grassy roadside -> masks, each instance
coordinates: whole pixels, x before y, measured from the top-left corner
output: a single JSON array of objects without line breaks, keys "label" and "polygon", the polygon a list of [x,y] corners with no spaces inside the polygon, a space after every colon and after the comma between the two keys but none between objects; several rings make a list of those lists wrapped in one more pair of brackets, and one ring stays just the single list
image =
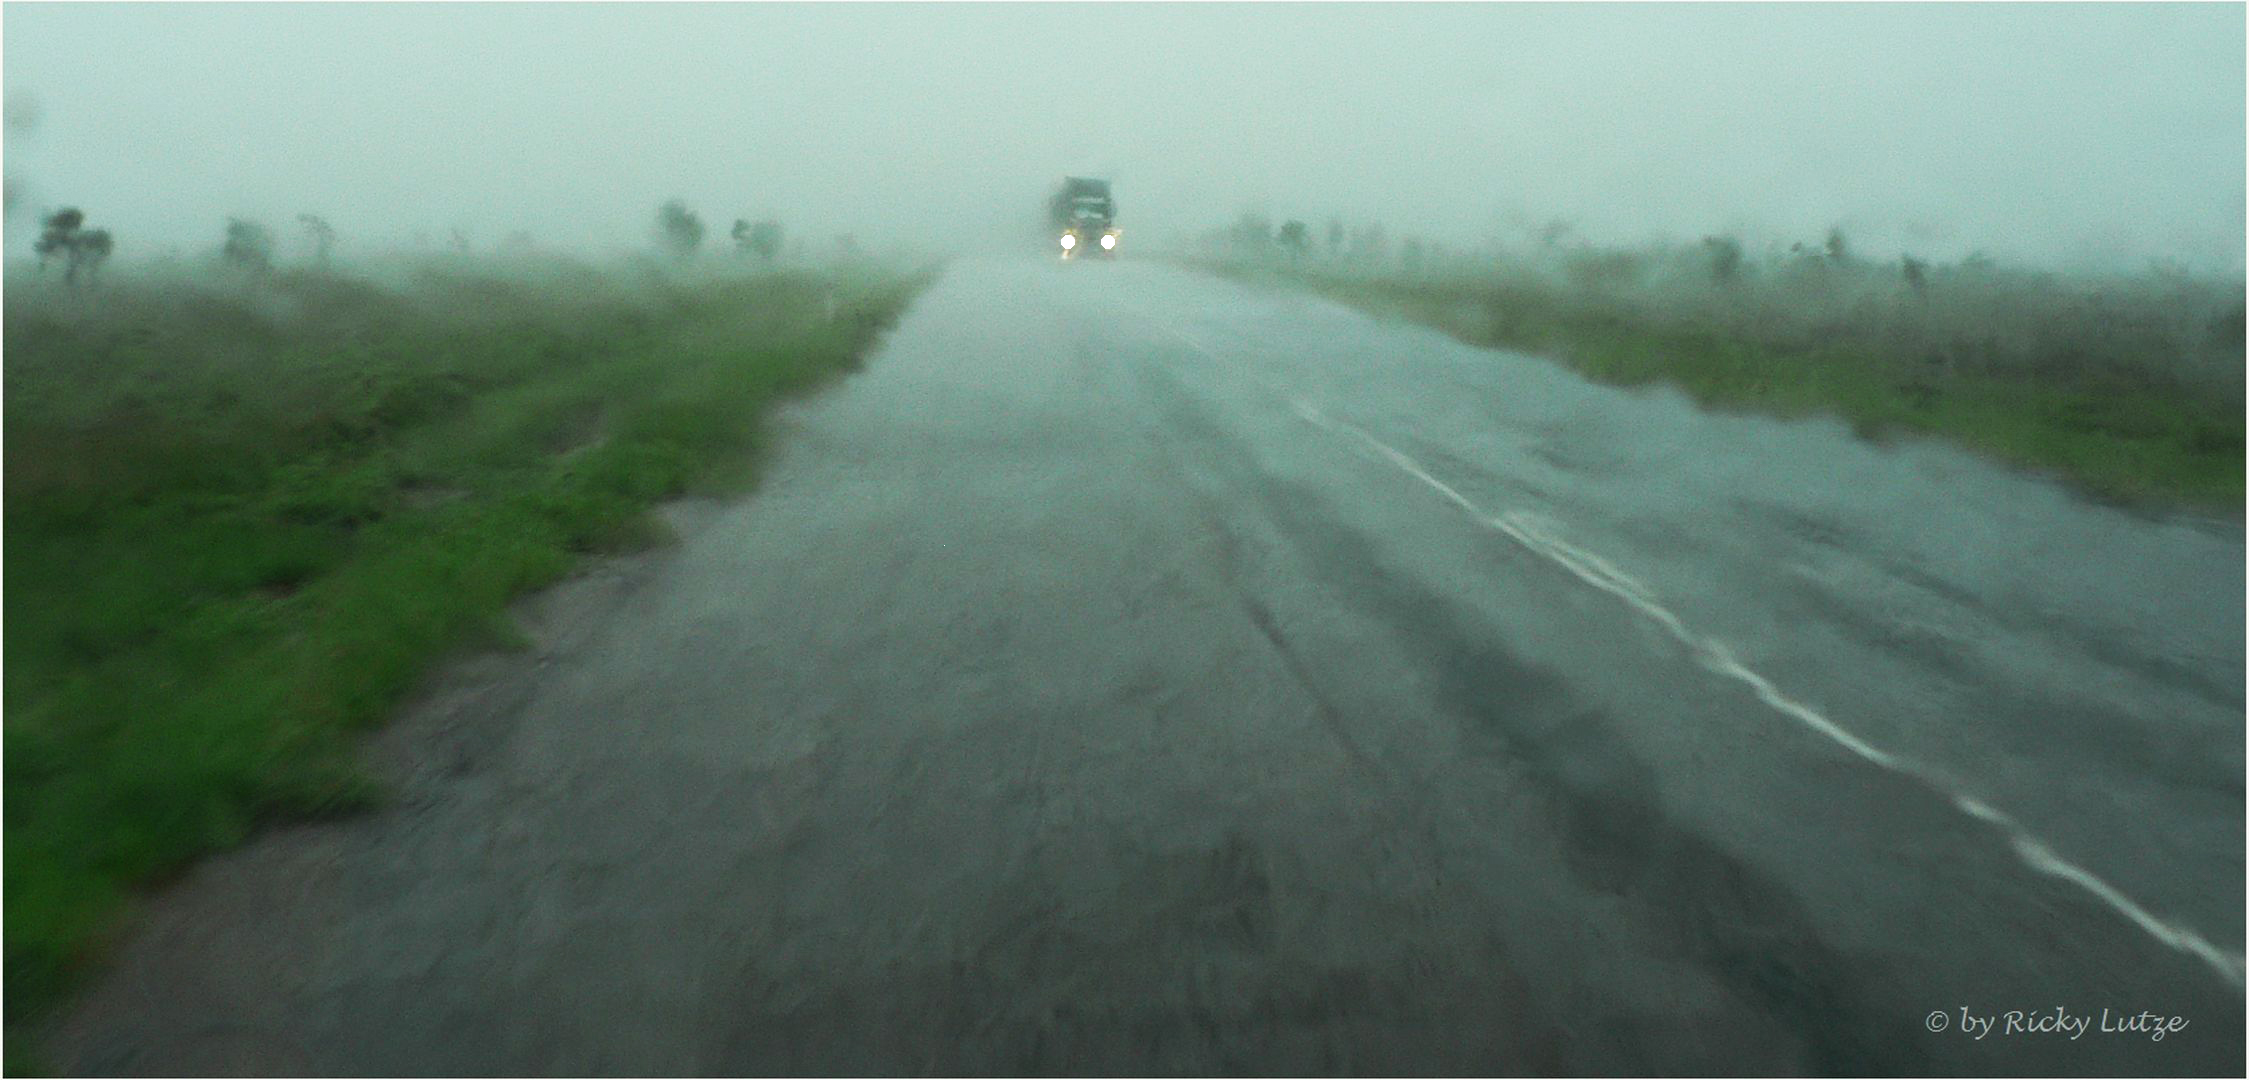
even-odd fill
[{"label": "grassy roadside", "polygon": [[1900,433],[1941,437],[2015,465],[2052,471],[2093,497],[2129,506],[2239,515],[2244,497],[2244,434],[2238,311],[2203,322],[2149,314],[2168,300],[2147,290],[2117,301],[2094,289],[2076,293],[2048,278],[1972,279],[1964,271],[1954,293],[1932,293],[1953,281],[1838,285],[1845,273],[1798,268],[1795,279],[1638,290],[1580,272],[1578,280],[1489,271],[1390,273],[1255,261],[1199,262],[1200,267],[1236,279],[1305,289],[1362,310],[1430,325],[1471,344],[1544,353],[1599,381],[1620,385],[1671,384],[1706,405],[1790,416],[1837,414],[1868,438]]},{"label": "grassy roadside", "polygon": [[767,407],[849,369],[930,278],[861,268],[701,277],[553,262],[512,266],[431,261],[357,276],[286,272],[260,284],[124,275],[76,295],[37,281],[10,281],[5,298],[5,935],[8,1026],[53,1005],[118,925],[134,891],[198,855],[239,843],[259,821],[346,812],[381,796],[353,764],[353,734],[381,721],[438,654],[482,634],[504,641],[503,606],[526,591],[559,579],[581,555],[648,542],[653,502],[694,488],[746,483]]}]

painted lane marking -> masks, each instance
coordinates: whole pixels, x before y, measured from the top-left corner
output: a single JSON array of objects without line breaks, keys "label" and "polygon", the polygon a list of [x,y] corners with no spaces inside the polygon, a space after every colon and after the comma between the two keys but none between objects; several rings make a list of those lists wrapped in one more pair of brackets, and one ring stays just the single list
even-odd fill
[{"label": "painted lane marking", "polygon": [[[1544,519],[1520,510],[1493,516],[1410,457],[1355,425],[1336,419],[1253,372],[1256,381],[1286,398],[1298,417],[1329,432],[1357,437],[1396,467],[1434,491],[1475,520],[1566,569],[1581,580],[1619,598],[1662,627],[1706,669],[1745,684],[1764,704],[1834,741],[1867,762],[1915,780],[1945,794],[1959,811],[2000,831],[2026,869],[2074,884],[2165,946],[2199,959],[2236,990],[2243,986],[2244,957],[2224,951],[2193,930],[2164,921],[2090,871],[2063,858],[2011,816],[1970,795],[1955,790],[1920,766],[1872,745],[1785,693],[1739,660],[1725,643],[1692,632],[1678,616],[1656,601],[1653,591],[1599,556],[1564,542]],[[1167,327],[1174,336],[1216,361],[1219,355],[1185,332]]]},{"label": "painted lane marking", "polygon": [[2037,873],[2074,884],[2165,946],[2198,959],[2236,990],[2243,987],[2244,957],[2223,951],[2196,932],[2161,919],[2088,870],[2060,856],[2013,817],[1969,795],[1954,790],[1920,766],[1874,746],[1778,689],[1772,682],[1740,662],[1726,643],[1693,632],[1677,615],[1657,602],[1652,591],[1598,556],[1563,541],[1535,516],[1516,510],[1494,516],[1402,452],[1353,424],[1332,418],[1302,399],[1290,398],[1291,407],[1304,420],[1329,432],[1356,437],[1401,471],[1430,488],[1479,523],[1500,532],[1527,549],[1559,565],[1584,582],[1620,598],[1671,634],[1708,670],[1747,685],[1765,705],[1830,739],[1869,763],[1917,781],[1949,797],[1955,808],[1999,830],[2023,865]]}]

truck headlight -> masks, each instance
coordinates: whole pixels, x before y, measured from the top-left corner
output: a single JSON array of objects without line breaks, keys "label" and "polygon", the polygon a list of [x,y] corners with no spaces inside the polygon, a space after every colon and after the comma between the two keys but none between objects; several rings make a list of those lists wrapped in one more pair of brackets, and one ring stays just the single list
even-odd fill
[{"label": "truck headlight", "polygon": [[1060,244],[1063,250],[1068,251],[1074,249],[1078,239],[1072,234],[1065,233],[1060,238]]},{"label": "truck headlight", "polygon": [[1105,250],[1113,250],[1116,246],[1117,242],[1117,238],[1115,234],[1104,234],[1100,239],[1100,246]]}]

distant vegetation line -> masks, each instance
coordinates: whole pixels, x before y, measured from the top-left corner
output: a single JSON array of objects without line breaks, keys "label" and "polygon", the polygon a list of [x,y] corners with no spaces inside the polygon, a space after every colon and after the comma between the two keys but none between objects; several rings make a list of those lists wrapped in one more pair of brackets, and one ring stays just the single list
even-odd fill
[{"label": "distant vegetation line", "polygon": [[[51,266],[58,266],[65,286],[98,286],[101,268],[118,248],[117,238],[106,228],[88,228],[87,212],[75,206],[65,206],[39,214],[40,232],[33,246],[35,274],[44,278]],[[177,248],[149,259],[145,250],[142,259],[175,268],[184,261],[202,260],[212,269],[253,277],[269,273],[284,264],[279,237],[271,227],[256,218],[226,217],[216,250],[184,258]],[[657,207],[650,236],[655,253],[684,266],[717,249],[705,247],[706,229],[701,215],[681,199],[671,198]],[[730,231],[731,257],[773,265],[786,255],[801,260],[808,252],[803,237],[790,238],[779,220],[737,218]],[[323,215],[307,212],[295,218],[302,233],[303,265],[324,268],[331,264],[341,236]],[[529,231],[515,230],[502,237],[487,253],[517,259],[553,257],[557,250],[543,246]],[[482,255],[465,228],[449,229],[444,249],[454,256]],[[849,259],[860,254],[856,236],[847,233],[834,236],[834,252]],[[432,251],[431,236],[421,232],[413,248],[418,252]],[[15,189],[10,186],[9,216],[15,212]]]},{"label": "distant vegetation line", "polygon": [[1624,250],[1555,245],[1509,255],[1408,252],[1401,258],[1343,251],[1325,257],[1294,232],[1248,237],[1239,228],[1215,237],[1198,264],[1228,276],[1309,289],[1366,311],[1426,323],[1469,343],[1546,354],[1597,380],[1619,385],[1672,384],[1706,405],[1785,415],[1835,414],[1871,438],[1903,433],[1938,436],[2020,466],[2053,471],[2093,496],[2137,506],[2239,513],[2244,493],[2244,299],[2242,282],[2204,280],[2160,264],[2139,275],[2079,276],[2016,270],[1977,257],[1956,265],[1855,259],[1839,231],[1822,245],[1754,259],[1724,237],[1685,247]]},{"label": "distant vegetation line", "polygon": [[[507,640],[504,605],[526,591],[557,580],[583,555],[643,545],[658,531],[646,511],[669,495],[746,483],[770,405],[849,369],[929,278],[857,262],[689,271],[646,263],[602,270],[558,259],[402,258],[358,272],[278,268],[251,276],[112,268],[95,289],[48,278],[9,281],[5,294],[6,966],[10,1026],[52,1003],[96,952],[135,890],[197,855],[239,843],[259,821],[329,814],[365,805],[381,794],[354,763],[353,736],[386,716],[438,656],[466,642]],[[238,228],[238,251],[258,253],[266,237]]]}]

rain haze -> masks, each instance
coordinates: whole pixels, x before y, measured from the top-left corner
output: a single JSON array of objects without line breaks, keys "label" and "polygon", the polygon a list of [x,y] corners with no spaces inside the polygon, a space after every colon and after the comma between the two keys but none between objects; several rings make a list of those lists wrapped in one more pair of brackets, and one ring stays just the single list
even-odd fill
[{"label": "rain haze", "polygon": [[81,203],[138,254],[207,247],[225,214],[284,221],[317,210],[351,241],[405,243],[462,229],[484,242],[521,229],[552,245],[584,249],[643,242],[646,205],[676,195],[713,213],[771,214],[812,229],[940,247],[995,243],[1059,174],[1112,176],[1128,223],[1144,237],[1179,240],[1248,208],[1276,216],[1369,218],[1466,248],[1560,216],[1593,238],[1622,241],[1736,231],[1753,242],[1808,240],[1840,224],[1865,248],[1954,258],[1974,250],[2050,263],[2112,265],[2165,256],[2217,271],[2240,269],[2244,228],[2243,10],[2240,5],[1740,6],[1350,5],[103,5],[10,3],[4,19],[6,90],[37,102],[37,127],[11,130],[5,147],[27,209]]},{"label": "rain haze", "polygon": [[7,1072],[31,1075],[2232,1075],[2249,1057],[2249,770],[2245,4],[6,4],[0,6],[7,228],[0,270]]}]

